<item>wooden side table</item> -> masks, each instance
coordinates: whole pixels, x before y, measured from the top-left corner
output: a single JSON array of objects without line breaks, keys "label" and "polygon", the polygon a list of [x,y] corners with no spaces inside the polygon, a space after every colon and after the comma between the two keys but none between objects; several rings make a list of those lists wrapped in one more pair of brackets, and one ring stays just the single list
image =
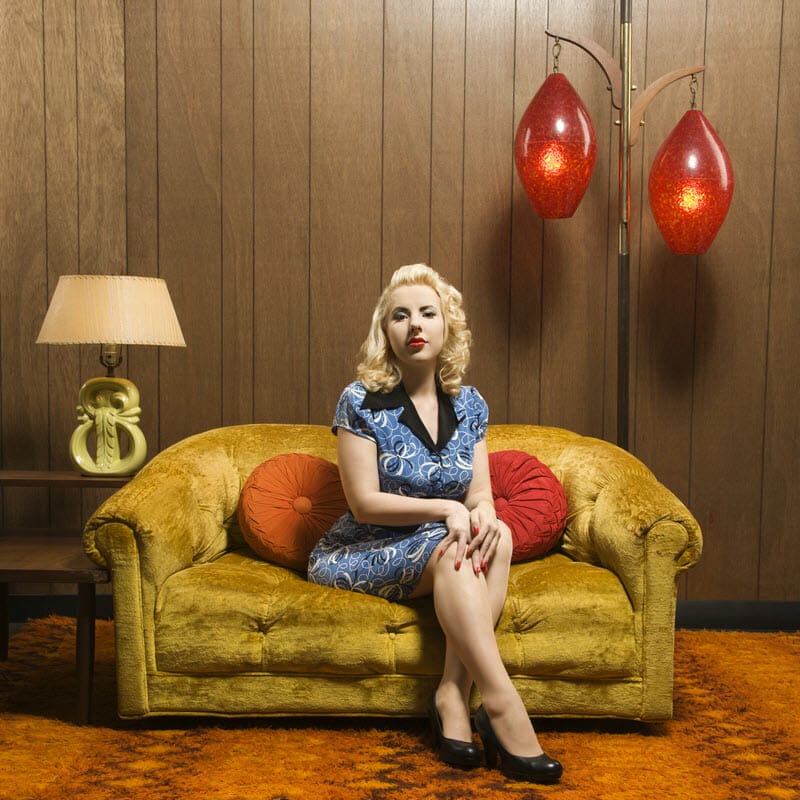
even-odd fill
[{"label": "wooden side table", "polygon": [[[96,598],[96,585],[110,582],[109,571],[93,563],[84,553],[80,531],[53,530],[46,533],[38,531],[0,532],[0,659],[7,660],[9,641],[9,583],[75,583],[78,588],[78,607],[76,631],[76,665],[78,680],[77,717],[79,722],[84,725],[90,721],[94,665]],[[26,471],[0,470],[0,486],[13,486],[59,488],[118,488],[128,481],[130,477],[92,477],[64,471]]]}]

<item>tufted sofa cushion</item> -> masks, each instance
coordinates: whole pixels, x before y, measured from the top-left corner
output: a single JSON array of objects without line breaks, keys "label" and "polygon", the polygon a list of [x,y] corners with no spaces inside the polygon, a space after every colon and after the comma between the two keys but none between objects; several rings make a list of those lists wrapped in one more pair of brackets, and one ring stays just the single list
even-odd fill
[{"label": "tufted sofa cushion", "polygon": [[[155,637],[158,669],[178,673],[239,673],[256,671],[347,675],[394,674],[436,675],[442,673],[443,641],[429,599],[403,605],[367,595],[338,591],[312,585],[292,571],[254,559],[241,551],[180,572],[168,579],[160,592]],[[555,554],[541,560],[512,566],[508,600],[496,632],[501,653],[512,674],[523,674],[535,668],[539,675],[585,677],[628,676],[636,669],[632,608],[620,582],[610,571]],[[586,590],[577,597],[563,598],[564,585],[580,585]]]}]

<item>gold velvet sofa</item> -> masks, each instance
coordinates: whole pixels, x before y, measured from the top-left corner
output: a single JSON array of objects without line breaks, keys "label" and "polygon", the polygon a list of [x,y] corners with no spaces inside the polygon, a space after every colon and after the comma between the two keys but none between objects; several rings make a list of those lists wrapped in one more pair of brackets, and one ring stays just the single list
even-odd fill
[{"label": "gold velvet sofa", "polygon": [[[326,426],[258,424],[220,428],[187,438],[157,455],[140,473],[102,505],[84,527],[84,545],[90,557],[112,570],[119,714],[124,718],[170,715],[274,716],[285,715],[421,715],[442,668],[443,642],[429,597],[403,606],[375,597],[308,584],[303,574],[260,560],[245,544],[237,523],[238,494],[251,471],[266,458],[297,451],[336,460],[336,439]],[[683,504],[635,457],[608,443],[556,428],[522,425],[493,425],[488,433],[489,450],[527,450],[549,465],[565,487],[569,516],[560,549],[540,559],[512,565],[508,596],[496,633],[502,656],[532,716],[597,717],[660,720],[671,717],[676,577],[696,562],[703,546],[698,524]]]}]

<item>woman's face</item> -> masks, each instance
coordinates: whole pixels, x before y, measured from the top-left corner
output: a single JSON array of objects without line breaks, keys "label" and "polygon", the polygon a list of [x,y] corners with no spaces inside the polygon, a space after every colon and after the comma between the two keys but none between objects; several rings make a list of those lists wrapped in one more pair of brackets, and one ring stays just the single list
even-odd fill
[{"label": "woman's face", "polygon": [[386,323],[386,334],[392,351],[401,366],[420,366],[431,363],[434,367],[444,345],[445,331],[445,322],[439,296],[433,288],[423,284],[397,287],[390,295]]}]

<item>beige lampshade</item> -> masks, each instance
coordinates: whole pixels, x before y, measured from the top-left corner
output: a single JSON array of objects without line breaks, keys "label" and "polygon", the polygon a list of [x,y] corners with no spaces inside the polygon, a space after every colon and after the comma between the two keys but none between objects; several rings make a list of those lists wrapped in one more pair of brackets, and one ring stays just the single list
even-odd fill
[{"label": "beige lampshade", "polygon": [[67,275],[60,277],[36,342],[46,344],[127,344],[173,346],[186,345],[165,281],[159,278],[119,275]]}]

